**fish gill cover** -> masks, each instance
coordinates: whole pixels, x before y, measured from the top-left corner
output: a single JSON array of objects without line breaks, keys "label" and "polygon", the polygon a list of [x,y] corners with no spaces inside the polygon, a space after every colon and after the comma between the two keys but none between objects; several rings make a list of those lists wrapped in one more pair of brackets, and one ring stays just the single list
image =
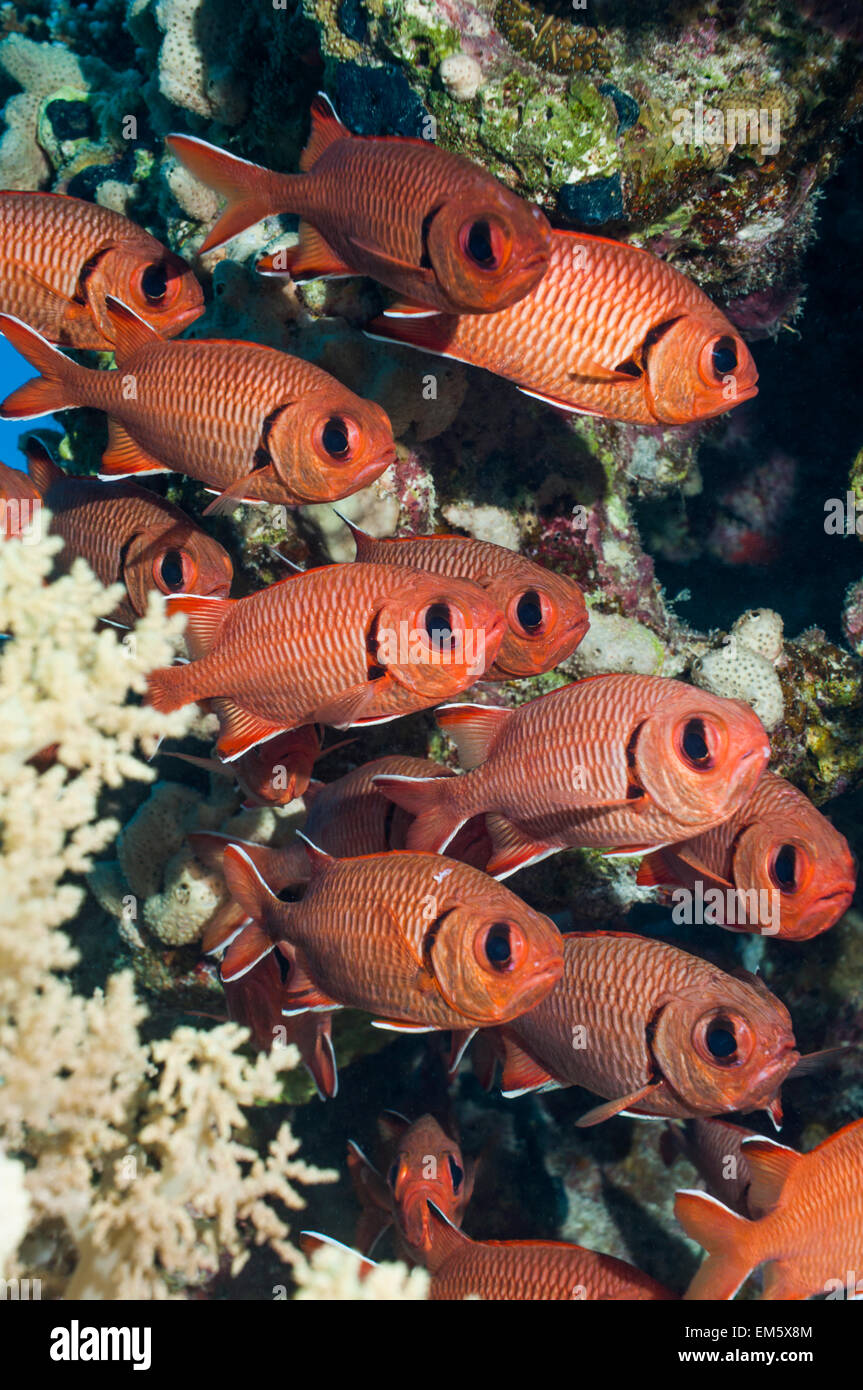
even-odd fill
[{"label": "fish gill cover", "polygon": [[[863,919],[853,903],[863,820],[863,446],[856,377],[861,292],[863,39],[855,7],[839,3],[567,4],[553,0],[91,0],[13,0],[0,9],[0,330],[5,335],[0,562],[0,1271],[8,1294],[58,1299],[733,1298],[850,1297],[847,1270],[862,1271]],[[778,1252],[767,1225],[780,1198],[790,1215]],[[759,1139],[781,1123],[779,1159]]]}]

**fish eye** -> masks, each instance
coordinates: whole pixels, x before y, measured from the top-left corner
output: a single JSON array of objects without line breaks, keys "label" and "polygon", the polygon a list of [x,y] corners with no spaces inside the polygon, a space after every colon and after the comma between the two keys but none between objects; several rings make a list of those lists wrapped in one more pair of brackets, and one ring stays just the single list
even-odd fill
[{"label": "fish eye", "polygon": [[344,420],[339,417],[332,417],[325,422],[321,436],[324,449],[332,458],[344,458],[348,452],[350,442],[348,428]]},{"label": "fish eye", "polygon": [[491,927],[486,937],[485,948],[486,958],[495,970],[505,970],[510,967],[512,956],[511,929],[507,923],[497,923]]},{"label": "fish eye", "polygon": [[452,621],[452,616],[448,605],[441,602],[430,604],[426,612],[424,623],[425,630],[433,645],[437,648],[448,647],[453,638]]},{"label": "fish eye", "polygon": [[399,1170],[399,1163],[397,1161],[392,1164],[388,1174],[387,1181],[390,1188],[394,1189],[397,1181]]},{"label": "fish eye", "polygon": [[737,1043],[733,1027],[730,1023],[722,1019],[716,1019],[709,1026],[705,1035],[705,1040],[710,1053],[717,1061],[726,1061],[733,1057],[737,1049]]},{"label": "fish eye", "polygon": [[713,346],[711,356],[711,366],[716,377],[720,378],[736,370],[738,363],[737,349],[734,340],[727,335],[718,339]]},{"label": "fish eye", "polygon": [[141,275],[141,287],[148,304],[159,304],[164,300],[168,286],[168,269],[164,262],[156,262],[145,267]]},{"label": "fish eye", "polygon": [[166,588],[171,591],[177,590],[183,586],[185,570],[183,553],[177,550],[169,550],[164,555],[159,565],[159,575]]},{"label": "fish eye", "polygon": [[740,1066],[750,1058],[755,1046],[755,1038],[751,1028],[744,1018],[720,1009],[701,1019],[695,1031],[693,1038],[696,1050],[707,1064],[723,1067]]},{"label": "fish eye", "polygon": [[467,259],[477,268],[483,271],[492,272],[501,270],[507,259],[510,239],[508,233],[493,220],[485,218],[478,218],[462,226],[460,237],[460,244]]},{"label": "fish eye", "polygon": [[464,1176],[463,1170],[459,1165],[451,1154],[448,1154],[448,1161],[454,1194],[458,1195]]},{"label": "fish eye", "polygon": [[772,857],[769,870],[771,879],[774,884],[781,892],[795,892],[797,885],[798,853],[796,847],[792,844],[787,843],[780,846]]},{"label": "fish eye", "polygon": [[543,605],[540,595],[534,590],[527,590],[518,599],[516,610],[518,621],[522,628],[530,634],[536,633],[543,626]]},{"label": "fish eye", "polygon": [[703,719],[693,718],[686,722],[680,736],[679,746],[682,759],[694,770],[710,770],[715,766],[706,728]]}]

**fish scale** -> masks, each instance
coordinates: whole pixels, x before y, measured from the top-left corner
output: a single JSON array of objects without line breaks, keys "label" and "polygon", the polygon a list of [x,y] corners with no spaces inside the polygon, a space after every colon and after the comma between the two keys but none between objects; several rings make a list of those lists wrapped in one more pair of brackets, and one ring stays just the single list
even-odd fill
[{"label": "fish scale", "polygon": [[432,1255],[426,1259],[433,1268],[429,1297],[432,1301],[461,1300],[472,1294],[486,1300],[539,1300],[636,1301],[669,1299],[674,1297],[658,1283],[624,1261],[577,1246],[554,1242],[477,1242],[446,1231],[451,1238],[445,1258],[435,1253],[435,1243],[440,1244],[442,1238],[438,1227],[433,1240]]}]

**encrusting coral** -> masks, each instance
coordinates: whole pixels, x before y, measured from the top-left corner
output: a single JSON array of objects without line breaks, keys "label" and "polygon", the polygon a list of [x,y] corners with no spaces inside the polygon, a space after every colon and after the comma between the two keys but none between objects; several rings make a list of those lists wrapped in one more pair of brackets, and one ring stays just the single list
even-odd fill
[{"label": "encrusting coral", "polygon": [[130,635],[95,626],[116,605],[120,586],[104,589],[81,560],[63,577],[46,584],[59,539],[0,545],[0,628],[6,635],[0,667],[0,814],[3,894],[0,906],[0,1180],[0,1248],[7,1277],[41,1278],[43,1294],[76,1298],[161,1298],[174,1296],[215,1273],[226,1255],[236,1271],[246,1259],[247,1242],[267,1243],[286,1261],[297,1257],[285,1223],[268,1198],[294,1210],[304,1205],[296,1185],[331,1176],[296,1159],[298,1143],[285,1121],[263,1156],[253,1144],[245,1111],[282,1095],[281,1075],[299,1062],[295,1048],[281,1048],[252,1062],[239,1053],[247,1031],[229,1023],[208,1031],[185,1027],[147,1044],[138,1031],[146,1015],[129,973],[113,973],[89,999],[76,992],[66,975],[79,956],[63,927],[80,909],[85,890],[75,881],[118,832],[117,821],[100,813],[100,794],[127,781],[152,781],[156,773],[136,751],[153,752],[161,734],[182,735],[190,723],[184,711],[166,720],[128,697],[142,694],[146,672],[170,658],[172,637],[183,623],[166,619],[159,595]]}]

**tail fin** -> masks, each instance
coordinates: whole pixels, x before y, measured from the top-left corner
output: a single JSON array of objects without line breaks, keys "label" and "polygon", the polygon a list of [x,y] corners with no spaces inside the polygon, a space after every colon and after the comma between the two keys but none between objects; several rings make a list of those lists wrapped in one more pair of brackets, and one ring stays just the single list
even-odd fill
[{"label": "tail fin", "polygon": [[290,206],[290,190],[292,183],[300,183],[302,176],[280,175],[252,162],[244,160],[195,137],[182,135],[170,135],[165,139],[169,149],[194,176],[227,200],[227,206],[201,245],[200,252],[204,253],[228,241],[267,216],[281,212],[301,211]]},{"label": "tail fin", "polygon": [[736,1214],[716,1199],[702,1192],[685,1190],[677,1192],[674,1209],[676,1217],[686,1233],[704,1247],[708,1255],[684,1296],[687,1301],[728,1300],[732,1298],[759,1261],[753,1261],[749,1253],[749,1234],[755,1224]]},{"label": "tail fin", "polygon": [[413,778],[395,775],[383,775],[372,777],[373,785],[388,798],[415,818],[408,832],[407,849],[416,852],[441,853],[465,822],[465,818],[454,808],[447,794],[449,787],[458,779],[450,778]]},{"label": "tail fin", "polygon": [[76,378],[87,370],[77,365],[54,347],[39,333],[12,315],[0,314],[0,331],[10,343],[41,375],[17,388],[0,404],[0,417],[7,419],[28,419],[77,406]]}]

